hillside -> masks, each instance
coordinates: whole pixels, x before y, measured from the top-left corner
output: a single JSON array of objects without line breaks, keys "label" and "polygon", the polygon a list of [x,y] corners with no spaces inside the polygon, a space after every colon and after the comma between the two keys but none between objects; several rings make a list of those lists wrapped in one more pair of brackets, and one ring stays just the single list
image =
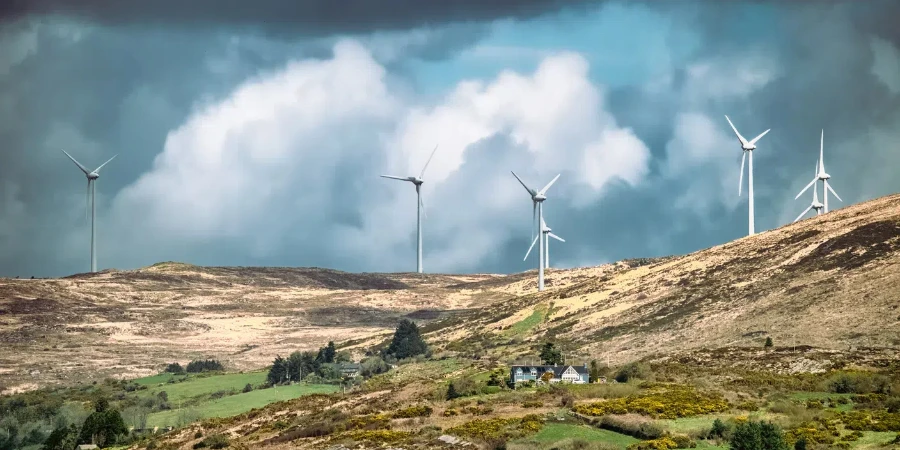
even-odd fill
[{"label": "hillside", "polygon": [[[651,260],[625,261],[607,266],[550,272],[547,292],[523,295],[516,300],[469,313],[429,326],[433,341],[454,342],[448,347],[476,355],[491,354],[502,360],[536,358],[533,348],[547,337],[559,341],[573,362],[609,358],[620,363],[652,355],[660,356],[728,346],[759,346],[769,336],[779,345],[806,346],[836,350],[864,347],[886,349],[896,357],[900,338],[900,194],[841,209],[818,217],[680,257]],[[526,289],[534,290],[535,279],[528,278]]]},{"label": "hillside", "polygon": [[468,308],[484,305],[512,295],[463,295],[443,287],[492,279],[493,275],[457,276],[406,274],[356,274],[313,268],[200,267],[179,263],[163,263],[132,271],[109,270],[94,274],[80,274],[58,279],[0,279],[0,382],[0,386],[18,390],[59,383],[83,382],[108,377],[129,378],[157,373],[163,363],[210,356],[224,361],[231,369],[256,369],[269,363],[278,354],[286,355],[293,351],[317,348],[330,340],[341,341],[390,332],[401,316],[430,320]]},{"label": "hillside", "polygon": [[706,348],[758,345],[769,335],[780,345],[803,345],[840,351],[855,347],[876,347],[896,354],[900,336],[900,194],[834,211],[815,218],[680,257],[632,260],[597,267],[547,271],[547,291],[537,294],[535,272],[505,276],[487,275],[352,274],[323,269],[199,267],[176,263],[163,263],[133,271],[111,271],[46,280],[0,280],[0,385],[22,388],[106,377],[132,377],[154,373],[166,362],[197,357],[217,357],[234,369],[256,368],[294,350],[316,348],[329,340],[348,341],[358,352],[382,342],[400,316],[425,321],[426,336],[437,348],[471,356],[490,356],[501,361],[537,358],[533,349],[546,338],[557,340],[572,361],[609,358],[615,363],[652,355],[669,356]]}]

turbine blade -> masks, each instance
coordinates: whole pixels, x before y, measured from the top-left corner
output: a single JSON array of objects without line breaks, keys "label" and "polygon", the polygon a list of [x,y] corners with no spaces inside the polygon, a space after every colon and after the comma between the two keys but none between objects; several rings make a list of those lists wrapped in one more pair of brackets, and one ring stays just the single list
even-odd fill
[{"label": "turbine blade", "polygon": [[539,191],[539,194],[544,195],[551,186],[557,181],[561,174],[558,174],[557,176],[553,178],[550,182]]},{"label": "turbine blade", "polygon": [[89,175],[89,171],[87,169],[64,150],[62,150],[65,155],[75,163],[77,167],[81,170],[82,170],[85,175]]},{"label": "turbine blade", "polygon": [[749,142],[749,144],[754,145],[765,135],[771,130],[769,129],[767,129],[759,135]]},{"label": "turbine blade", "polygon": [[812,209],[812,205],[811,205],[803,211],[792,223],[796,223],[798,221],[808,212]]},{"label": "turbine blade", "polygon": [[819,180],[816,178],[814,178],[808,185],[795,196],[795,200],[797,199],[805,192],[817,182]]},{"label": "turbine blade", "polygon": [[408,177],[402,177],[386,175],[381,175],[381,177],[386,178],[404,181],[410,181]]},{"label": "turbine blade", "polygon": [[532,241],[531,245],[526,253],[525,258],[524,256],[523,261],[527,260],[527,258],[533,248],[537,242],[540,235],[539,235],[535,237],[536,238]]},{"label": "turbine blade", "polygon": [[438,145],[436,145],[422,170],[421,174],[419,178],[422,179],[424,178],[424,174],[425,172],[438,147]]},{"label": "turbine blade", "polygon": [[419,202],[422,209],[423,217],[427,219],[427,214],[425,205],[424,200],[422,195],[420,193],[419,198]]},{"label": "turbine blade", "polygon": [[739,180],[739,196],[741,195],[742,191],[743,177],[743,173],[745,165],[747,153],[745,152],[741,152],[743,153],[742,158],[740,173]]},{"label": "turbine blade", "polygon": [[558,240],[562,242],[565,242],[565,240],[556,235],[549,231],[548,236]]},{"label": "turbine blade", "polygon": [[[827,190],[831,192],[838,200],[842,202],[842,200],[838,195],[833,189],[829,183],[827,186]],[[827,193],[824,194],[827,195]]]},{"label": "turbine blade", "polygon": [[731,127],[736,135],[739,139],[742,145],[747,145],[748,143],[745,138],[741,135],[733,124],[730,120],[726,114],[725,117]]},{"label": "turbine blade", "polygon": [[105,162],[93,171],[96,173],[100,173],[99,172],[103,167],[114,159],[117,155],[114,155],[114,156]]},{"label": "turbine blade", "polygon": [[514,176],[526,190],[529,194],[530,195],[534,196],[534,191],[525,184],[515,173],[511,171],[511,172]]}]

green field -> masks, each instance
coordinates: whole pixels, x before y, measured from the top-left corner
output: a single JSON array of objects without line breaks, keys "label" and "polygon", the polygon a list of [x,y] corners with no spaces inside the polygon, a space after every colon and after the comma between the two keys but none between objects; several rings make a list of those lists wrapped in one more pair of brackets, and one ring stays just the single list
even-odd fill
[{"label": "green field", "polygon": [[877,432],[865,431],[860,439],[851,443],[851,447],[860,449],[871,448],[880,448],[884,447],[895,439],[898,434],[893,432]]},{"label": "green field", "polygon": [[541,304],[536,306],[532,314],[528,317],[514,324],[508,329],[504,331],[504,335],[508,337],[524,334],[539,324],[543,321],[548,311],[546,305]]},{"label": "green field", "polygon": [[316,385],[296,384],[288,386],[281,386],[276,388],[262,389],[202,402],[190,408],[169,410],[151,414],[148,419],[148,427],[179,426],[187,419],[190,421],[214,417],[226,417],[240,414],[255,408],[259,408],[271,403],[299,397],[303,395],[326,393],[331,393],[337,391],[339,387],[332,385]]},{"label": "green field", "polygon": [[525,445],[534,443],[541,447],[547,444],[550,444],[565,440],[577,439],[592,442],[604,442],[612,444],[624,449],[630,444],[638,442],[638,439],[625,435],[606,430],[596,428],[585,425],[569,424],[547,423],[537,434],[518,443]]},{"label": "green field", "polygon": [[135,380],[136,383],[148,386],[148,390],[138,391],[138,395],[142,397],[153,396],[164,390],[167,394],[169,403],[176,408],[180,403],[220,391],[235,391],[240,392],[248,382],[255,387],[265,382],[267,372],[252,372],[250,373],[241,373],[214,375],[192,375],[185,381],[170,384],[166,382],[172,378],[173,374],[164,374]]}]

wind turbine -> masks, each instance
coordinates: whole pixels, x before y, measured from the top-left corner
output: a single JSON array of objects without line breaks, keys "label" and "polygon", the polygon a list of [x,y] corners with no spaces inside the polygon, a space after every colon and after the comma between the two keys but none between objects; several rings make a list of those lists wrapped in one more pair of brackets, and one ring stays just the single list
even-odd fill
[{"label": "wind turbine", "polygon": [[[543,201],[546,200],[546,192],[557,180],[561,174],[559,174],[554,178],[545,186],[539,191],[528,187],[514,172],[511,172],[514,176],[526,190],[531,197],[533,204],[532,235],[534,235],[535,218],[539,219],[539,223],[543,224],[542,205]],[[543,239],[540,239],[539,252],[539,273],[538,290],[543,292],[544,282],[544,244]],[[540,237],[541,233],[539,230],[536,237]]]},{"label": "wind turbine", "polygon": [[[542,220],[541,234],[543,235],[544,243],[545,247],[544,264],[545,269],[549,269],[549,238],[551,237],[560,241],[561,242],[565,242],[565,240],[556,235],[552,233],[552,229],[548,227],[544,221]],[[534,246],[537,242],[538,236],[536,236],[532,243],[527,252],[523,261],[527,259],[527,258]]]},{"label": "wind turbine", "polygon": [[824,212],[828,213],[828,192],[831,192],[838,200],[842,202],[841,198],[838,195],[831,187],[828,183],[830,176],[824,169],[824,130],[822,130],[820,141],[820,154],[817,166],[817,172],[815,178],[794,198],[796,199],[812,186],[819,180],[823,181],[824,187],[823,191],[824,201]]},{"label": "wind turbine", "polygon": [[726,119],[740,142],[743,153],[742,158],[741,170],[739,182],[739,195],[740,197],[743,181],[744,164],[749,155],[748,180],[749,212],[749,235],[755,234],[754,211],[753,176],[753,160],[752,153],[756,148],[756,143],[771,130],[768,129],[749,142],[740,134],[726,114]]},{"label": "wind turbine", "polygon": [[91,221],[91,273],[96,272],[96,250],[95,227],[95,213],[96,207],[95,190],[95,186],[94,182],[99,178],[99,171],[107,164],[114,159],[117,155],[115,155],[91,172],[87,169],[64,150],[63,151],[67,157],[72,160],[79,169],[84,173],[87,178],[87,202],[90,209]]},{"label": "wind turbine", "polygon": [[436,151],[439,146],[436,145],[423,168],[419,177],[412,176],[406,177],[402,177],[386,175],[381,175],[381,177],[403,181],[408,181],[414,184],[417,194],[418,199],[417,212],[417,273],[423,273],[422,231],[422,215],[425,214],[425,206],[422,197],[421,190],[421,186],[424,182],[423,178],[426,169]]},{"label": "wind turbine", "polygon": [[[813,200],[810,206],[801,213],[792,223],[799,221],[805,214],[811,210],[815,210],[817,216],[822,214],[823,204],[819,202],[817,191],[817,187],[818,186],[814,185],[814,193]],[[817,172],[819,165],[817,161],[816,170]],[[819,178],[814,178],[813,183],[814,183]]]}]

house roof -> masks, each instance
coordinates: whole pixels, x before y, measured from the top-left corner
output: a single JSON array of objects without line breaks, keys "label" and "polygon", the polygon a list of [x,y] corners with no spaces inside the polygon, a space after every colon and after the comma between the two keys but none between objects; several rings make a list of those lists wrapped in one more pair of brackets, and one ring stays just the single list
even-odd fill
[{"label": "house roof", "polygon": [[526,365],[528,366],[520,365],[513,365],[510,370],[522,369],[523,372],[530,372],[534,368],[539,375],[548,372],[554,372],[554,378],[560,378],[565,371],[570,368],[574,369],[579,375],[586,375],[590,373],[587,367],[576,365]]},{"label": "house roof", "polygon": [[355,363],[342,363],[340,366],[340,370],[344,371],[348,371],[352,370],[355,371],[360,369],[361,368],[361,364]]}]

